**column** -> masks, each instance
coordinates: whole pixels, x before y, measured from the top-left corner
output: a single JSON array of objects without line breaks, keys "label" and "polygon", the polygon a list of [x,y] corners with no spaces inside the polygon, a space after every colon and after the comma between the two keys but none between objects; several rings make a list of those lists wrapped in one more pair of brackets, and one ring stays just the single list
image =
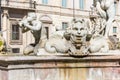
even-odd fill
[{"label": "column", "polygon": [[3,10],[2,20],[3,24],[2,22],[2,28],[1,26],[2,29],[0,30],[4,31],[3,34],[3,36],[7,42],[7,30],[9,25],[8,24],[8,10],[4,9],[6,10]]}]

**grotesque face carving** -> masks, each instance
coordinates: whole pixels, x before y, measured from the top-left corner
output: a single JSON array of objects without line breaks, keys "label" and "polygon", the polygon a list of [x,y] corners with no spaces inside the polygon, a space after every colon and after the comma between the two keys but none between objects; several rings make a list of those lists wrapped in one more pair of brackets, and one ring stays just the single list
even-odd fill
[{"label": "grotesque face carving", "polygon": [[86,37],[87,33],[87,30],[85,26],[84,25],[85,22],[83,21],[76,21],[73,25],[72,31],[71,34],[71,40],[74,42],[79,43],[83,42],[83,38]]},{"label": "grotesque face carving", "polygon": [[84,25],[84,23],[79,21],[77,22],[73,25],[72,31],[73,29],[73,34],[77,36],[84,36],[86,34],[84,32],[86,31]]}]

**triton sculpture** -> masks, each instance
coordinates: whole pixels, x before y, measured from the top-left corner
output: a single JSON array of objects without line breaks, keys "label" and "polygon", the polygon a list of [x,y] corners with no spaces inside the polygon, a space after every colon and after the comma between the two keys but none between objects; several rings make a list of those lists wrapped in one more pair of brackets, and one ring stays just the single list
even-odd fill
[{"label": "triton sculpture", "polygon": [[39,35],[41,31],[41,27],[42,25],[40,21],[36,19],[38,18],[37,17],[36,13],[28,13],[27,17],[23,19],[23,20],[19,22],[20,27],[22,28],[22,32],[24,33],[28,31],[31,31],[32,35],[33,34],[35,41],[35,43],[33,43],[27,46],[24,50],[24,54],[28,54],[32,52],[33,52],[35,46],[39,43],[40,39],[40,35]]}]

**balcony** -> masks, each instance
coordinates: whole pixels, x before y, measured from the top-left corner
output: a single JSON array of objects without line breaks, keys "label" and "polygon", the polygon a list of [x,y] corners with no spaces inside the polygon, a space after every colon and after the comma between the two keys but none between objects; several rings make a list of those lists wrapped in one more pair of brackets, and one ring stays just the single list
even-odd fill
[{"label": "balcony", "polygon": [[24,1],[13,1],[5,0],[1,0],[1,7],[15,8],[22,9],[27,9],[30,10],[28,9],[33,10],[35,9],[35,3],[31,1],[33,0],[26,1],[22,2]]}]

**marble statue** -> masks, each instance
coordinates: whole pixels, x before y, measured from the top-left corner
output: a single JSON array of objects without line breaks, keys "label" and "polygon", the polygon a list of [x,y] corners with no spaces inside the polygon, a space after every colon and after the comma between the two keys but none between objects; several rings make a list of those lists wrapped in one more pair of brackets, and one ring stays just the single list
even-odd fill
[{"label": "marble statue", "polygon": [[110,50],[109,45],[109,40],[104,37],[105,30],[104,30],[106,22],[106,20],[102,18],[97,17],[97,18],[92,19],[91,21],[93,25],[91,27],[93,28],[88,27],[89,33],[88,35],[92,35],[91,36],[88,42],[89,42],[89,44],[87,48],[86,47],[85,52],[92,53],[98,53],[96,52],[106,53]]},{"label": "marble statue", "polygon": [[[103,35],[105,31],[103,29],[105,22],[103,19],[99,18],[97,18],[93,21],[95,25],[94,24],[93,28],[90,28],[85,19],[75,19],[72,23],[71,22],[72,26],[70,26],[64,31],[57,31],[51,34],[49,38],[50,39],[46,39],[42,34],[43,33],[45,34],[43,29],[42,24],[38,18],[37,20],[37,17],[35,13],[28,13],[27,17],[23,19],[23,20],[19,22],[20,27],[21,27],[23,32],[31,31],[35,39],[35,43],[29,45],[24,48],[24,54],[27,55],[31,53],[33,53],[37,54],[38,53],[43,53],[39,50],[43,50],[47,52],[48,53],[69,53],[71,55],[79,55],[92,53],[99,52],[108,52],[109,50],[109,45],[107,41],[104,37]],[[41,48],[40,46],[43,40],[44,42],[43,46]],[[101,43],[105,42],[104,43],[104,44]]]},{"label": "marble statue", "polygon": [[28,13],[27,17],[20,21],[19,24],[22,29],[23,34],[24,33],[28,31],[32,31],[31,32],[34,37],[35,41],[35,43],[33,43],[27,46],[26,47],[23,52],[24,54],[28,54],[32,52],[33,52],[35,46],[39,43],[41,35],[40,36],[41,32],[42,24],[38,18],[37,17],[36,13],[32,12]]},{"label": "marble statue", "polygon": [[92,37],[89,43],[90,45],[88,47],[89,52],[92,53],[100,52],[103,53],[107,53],[109,50],[109,44],[105,37],[99,34],[95,34],[93,35],[92,36]]},{"label": "marble statue", "polygon": [[64,37],[69,41],[72,46],[71,48],[70,46],[69,53],[72,55],[77,55],[75,54],[79,55],[87,53],[85,52],[84,51],[87,45],[86,43],[86,39],[88,32],[88,30],[85,24],[86,24],[86,23],[84,19],[76,19],[74,23],[73,24],[72,28],[71,28],[64,33]]},{"label": "marble statue", "polygon": [[79,54],[83,53],[82,48],[83,50],[86,46],[86,42],[85,44],[86,40],[86,38],[88,31],[86,27],[85,26],[85,21],[83,19],[80,19],[76,20],[73,26],[71,27],[73,28],[69,28],[65,31],[63,37],[61,33],[62,33],[62,31],[59,35],[58,32],[60,31],[56,31],[46,42],[44,47],[47,52],[52,53],[66,53],[70,52],[72,54]]},{"label": "marble statue", "polygon": [[115,16],[115,0],[94,0],[94,6],[95,6],[98,13],[100,17],[106,20],[105,28],[102,29],[105,29],[105,34],[104,35],[107,39],[109,35],[109,31],[110,29]]},{"label": "marble statue", "polygon": [[[98,52],[105,53],[109,52],[111,44],[112,44],[108,37],[109,30],[111,26],[115,16],[115,13],[114,0],[94,0],[94,5],[93,9],[97,11],[97,17],[92,18],[89,22],[85,19],[81,19],[77,18],[72,21],[70,26],[64,31],[56,31],[49,35],[49,38],[46,37],[46,32],[42,25],[42,24],[35,12],[28,13],[27,17],[25,17],[21,22],[20,20],[19,24],[22,29],[23,33],[29,31],[32,33],[35,39],[35,43],[33,43],[27,46],[24,50],[24,54],[35,53],[35,54],[40,53],[63,53],[63,54],[67,53],[71,55],[78,55],[82,56],[83,55],[87,55],[91,53],[96,53]],[[92,26],[88,23],[90,22],[92,25]],[[96,11],[94,14],[96,15]],[[41,45],[42,43],[42,47]]]},{"label": "marble statue", "polygon": [[[94,21],[95,26],[94,24],[93,28],[90,28],[88,24],[87,26],[87,21],[85,20],[76,20],[73,25],[71,32],[69,32],[64,34],[68,34],[69,33],[70,37],[71,38],[69,38],[72,45],[74,45],[74,47],[70,48],[71,53],[69,54],[76,55],[82,54],[85,55],[91,53],[101,52],[103,53],[107,53],[109,50],[109,45],[108,40],[105,40],[107,39],[103,36],[104,30],[102,29],[106,26],[104,25],[106,21],[105,20],[100,18],[96,18]],[[65,36],[65,37],[67,36],[68,39],[68,35]]]},{"label": "marble statue", "polygon": [[70,45],[68,41],[63,37],[59,35],[54,35],[56,36],[49,37],[51,38],[47,40],[44,47],[47,52],[52,53],[67,53],[70,47]]}]

